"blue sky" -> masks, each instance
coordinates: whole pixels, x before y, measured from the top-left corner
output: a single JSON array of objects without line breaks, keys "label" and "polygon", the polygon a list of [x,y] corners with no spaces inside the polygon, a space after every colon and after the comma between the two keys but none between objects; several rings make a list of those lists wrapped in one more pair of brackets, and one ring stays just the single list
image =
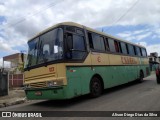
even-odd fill
[{"label": "blue sky", "polygon": [[159,35],[156,31],[152,30],[152,26],[149,26],[145,24],[144,25],[140,24],[141,25],[134,25],[136,26],[131,25],[125,26],[120,26],[106,27],[100,28],[98,29],[102,31],[103,28],[103,31],[107,33],[123,39],[128,40],[134,43],[138,43],[141,44],[141,42],[146,42],[146,44],[150,45],[154,45],[158,43],[160,43],[160,40]]},{"label": "blue sky", "polygon": [[151,52],[158,52],[160,56],[160,52],[160,6],[160,1],[158,0],[147,1],[145,0],[119,0],[115,1],[111,0],[77,0],[76,2],[73,0],[66,0],[62,1],[56,0],[50,1],[52,0],[39,0],[38,2],[31,0],[11,0],[5,1],[0,2],[0,67],[2,63],[2,57],[8,55],[22,51],[27,51],[27,40],[34,36],[34,35],[47,28],[51,26],[60,22],[69,21],[76,22],[95,29],[102,30],[107,33],[120,38],[139,44],[143,45],[147,48],[148,54]]}]

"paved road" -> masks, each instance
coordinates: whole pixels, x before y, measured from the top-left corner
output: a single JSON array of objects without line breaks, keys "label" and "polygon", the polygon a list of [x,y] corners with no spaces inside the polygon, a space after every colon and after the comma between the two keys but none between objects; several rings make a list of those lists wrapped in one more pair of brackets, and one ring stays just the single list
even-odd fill
[{"label": "paved road", "polygon": [[[144,82],[140,83],[134,82],[120,86],[105,90],[104,94],[100,97],[99,98],[91,99],[87,96],[78,97],[78,98],[70,100],[56,101],[34,101],[27,103],[19,105],[12,106],[7,108],[2,108],[0,109],[1,111],[5,110],[10,111],[160,111],[160,85],[157,84],[155,79],[155,75],[151,75],[150,77],[146,78],[145,78]],[[82,117],[80,118],[84,120],[103,119],[108,119],[106,118],[94,118],[86,117],[82,118]],[[117,118],[108,118],[111,119],[134,119],[132,118],[124,118],[121,117]],[[158,119],[160,118],[155,118],[147,117],[148,120]],[[54,119],[59,120],[63,119],[63,118],[57,117]],[[74,117],[70,118],[64,118],[70,120],[71,119],[77,119]],[[145,119],[147,118],[142,118],[139,117],[135,119]],[[50,120],[49,116],[48,118],[44,119]],[[20,118],[16,118],[16,120],[22,119]]]}]

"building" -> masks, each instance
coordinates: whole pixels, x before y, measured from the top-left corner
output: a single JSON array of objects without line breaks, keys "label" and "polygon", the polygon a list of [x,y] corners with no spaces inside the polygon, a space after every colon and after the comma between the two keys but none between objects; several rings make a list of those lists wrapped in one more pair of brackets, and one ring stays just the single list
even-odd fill
[{"label": "building", "polygon": [[155,69],[159,66],[157,65],[160,64],[160,55],[158,58],[158,53],[156,52],[150,53],[150,56],[148,56],[149,58],[150,67],[151,71],[152,71],[157,70]]},{"label": "building", "polygon": [[24,63],[23,61],[26,56],[27,55],[24,55],[20,53],[15,53],[17,54],[13,54],[8,56],[3,57],[3,68],[5,65],[4,66],[5,62],[5,61],[10,62],[10,64],[8,68],[4,68],[8,73],[9,87],[18,87],[23,86],[23,69]]}]

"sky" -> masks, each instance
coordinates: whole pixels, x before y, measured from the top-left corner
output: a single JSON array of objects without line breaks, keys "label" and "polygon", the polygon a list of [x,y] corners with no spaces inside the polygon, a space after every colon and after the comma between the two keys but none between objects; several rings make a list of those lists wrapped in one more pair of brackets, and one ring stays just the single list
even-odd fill
[{"label": "sky", "polygon": [[112,35],[132,42],[138,44],[145,46],[147,49],[148,55],[152,52],[157,52],[160,56],[160,0],[107,0],[45,0],[0,0],[0,67],[2,64],[2,60],[3,56],[5,56],[23,51],[23,52],[27,52],[27,40],[31,38],[36,34],[49,27],[57,23],[69,21],[76,22],[94,29],[99,30]]}]

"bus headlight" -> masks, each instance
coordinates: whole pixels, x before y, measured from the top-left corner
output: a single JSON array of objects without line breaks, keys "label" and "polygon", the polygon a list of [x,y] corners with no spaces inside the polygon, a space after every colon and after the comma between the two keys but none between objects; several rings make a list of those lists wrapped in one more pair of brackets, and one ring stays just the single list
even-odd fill
[{"label": "bus headlight", "polygon": [[53,85],[53,81],[48,81],[47,84],[48,87],[52,87]]},{"label": "bus headlight", "polygon": [[62,86],[63,84],[63,80],[58,80],[56,81],[47,81],[47,87],[58,86]]}]

